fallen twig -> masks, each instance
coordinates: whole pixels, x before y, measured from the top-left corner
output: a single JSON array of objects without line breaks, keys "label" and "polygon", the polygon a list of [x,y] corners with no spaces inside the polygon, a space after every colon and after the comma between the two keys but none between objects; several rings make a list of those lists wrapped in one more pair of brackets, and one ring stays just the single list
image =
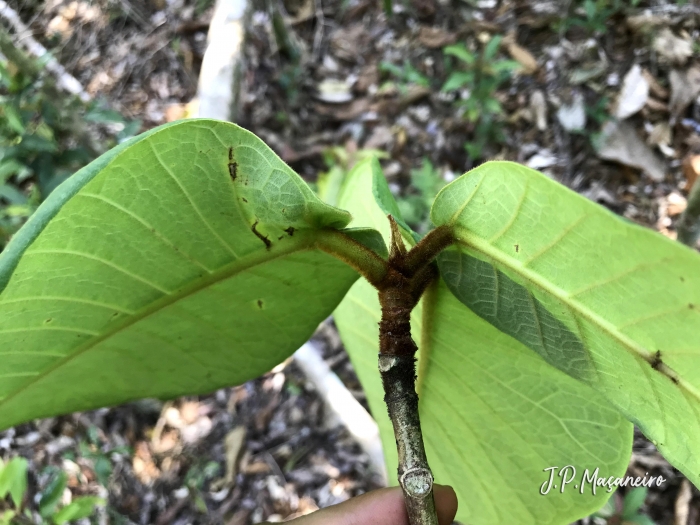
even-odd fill
[{"label": "fallen twig", "polygon": [[[83,88],[80,82],[66,71],[64,67],[54,58],[49,56],[47,49],[32,37],[31,32],[27,26],[21,20],[17,12],[8,5],[4,0],[0,0],[0,17],[7,21],[14,31],[13,46],[22,47],[31,55],[38,59],[47,58],[44,68],[56,78],[56,86],[61,89],[79,97],[83,102],[87,102],[91,100],[90,96]],[[0,52],[6,55],[7,48],[3,46]]]}]

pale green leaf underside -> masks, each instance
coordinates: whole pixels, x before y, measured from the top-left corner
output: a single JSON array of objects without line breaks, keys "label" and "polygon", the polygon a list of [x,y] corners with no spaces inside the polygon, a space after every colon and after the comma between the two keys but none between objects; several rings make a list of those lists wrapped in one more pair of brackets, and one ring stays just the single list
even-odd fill
[{"label": "pale green leaf underside", "polygon": [[[256,377],[287,357],[307,339],[319,322],[331,312],[358,275],[348,266],[313,247],[324,226],[343,227],[350,215],[320,202],[298,176],[255,136],[233,124],[200,120],[182,122],[150,132],[109,158],[96,161],[64,184],[73,187],[56,191],[65,198],[47,201],[26,226],[36,233],[19,235],[0,257],[0,274],[10,278],[0,297],[0,429],[31,418],[108,405],[143,397],[165,397],[206,392]],[[236,161],[236,180],[232,180],[229,164]]]},{"label": "pale green leaf underside", "polygon": [[[575,490],[541,496],[538,491],[547,477],[544,468],[574,464],[579,473],[598,467],[604,476],[618,476],[625,472],[631,448],[632,426],[597,393],[550,366],[520,343],[476,316],[456,300],[442,282],[413,313],[413,336],[419,344],[420,413],[429,461],[438,483],[450,484],[455,488],[460,502],[457,520],[476,525],[566,524],[599,508],[609,495],[599,492],[595,499],[587,489],[583,495]],[[383,392],[377,368],[379,305],[376,292],[363,280],[355,283],[335,313],[336,323],[367,394],[370,406],[380,426],[389,470],[395,476],[396,456],[394,440],[383,399]],[[371,166],[363,163],[350,175],[341,195],[340,205],[354,213],[353,226],[375,227],[388,239],[388,224],[382,211],[367,197],[371,187]]]},{"label": "pale green leaf underside", "polygon": [[627,222],[533,170],[508,162],[489,162],[463,176],[442,190],[435,202],[431,216],[436,225],[452,224],[458,239],[458,249],[445,252],[440,258],[441,273],[456,296],[476,313],[538,352],[551,364],[594,387],[655,442],[665,457],[696,484],[700,484],[700,269],[700,255],[649,230]]}]

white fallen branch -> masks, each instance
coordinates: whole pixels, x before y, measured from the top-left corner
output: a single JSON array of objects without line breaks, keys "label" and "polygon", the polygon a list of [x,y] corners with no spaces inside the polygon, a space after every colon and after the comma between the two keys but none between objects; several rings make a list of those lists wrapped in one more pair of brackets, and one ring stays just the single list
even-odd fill
[{"label": "white fallen branch", "polygon": [[243,44],[245,36],[245,26],[250,10],[247,0],[217,0],[207,39],[208,44],[204,55],[197,88],[198,109],[197,116],[204,118],[212,118],[235,121],[239,102],[241,65],[243,57]]},{"label": "white fallen branch", "polygon": [[306,342],[294,355],[294,360],[315,388],[324,401],[328,410],[348,431],[355,439],[369,457],[372,468],[381,476],[385,484],[388,480],[381,441],[377,424],[371,416],[353,396],[318,353],[312,343]]},{"label": "white fallen branch", "polygon": [[8,5],[4,0],[0,0],[0,16],[11,26],[14,31],[13,40],[18,47],[23,48],[31,55],[38,59],[48,58],[44,68],[56,78],[56,85],[57,87],[79,97],[83,102],[87,102],[91,100],[90,96],[83,88],[80,82],[66,71],[64,67],[54,58],[49,55],[47,49],[32,37],[31,31],[22,21],[17,12]]}]

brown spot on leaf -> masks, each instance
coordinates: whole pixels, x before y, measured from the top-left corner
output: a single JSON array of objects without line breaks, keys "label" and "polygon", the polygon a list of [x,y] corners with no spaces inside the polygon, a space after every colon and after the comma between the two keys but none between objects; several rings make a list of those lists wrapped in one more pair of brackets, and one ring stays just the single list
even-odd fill
[{"label": "brown spot on leaf", "polygon": [[242,200],[244,203],[248,203],[248,200],[246,198],[242,198]]},{"label": "brown spot on leaf", "polygon": [[680,280],[681,282],[685,282],[684,276],[683,278],[681,275]]},{"label": "brown spot on leaf", "polygon": [[519,244],[516,244],[514,245],[516,253],[519,253]]},{"label": "brown spot on leaf", "polygon": [[295,232],[295,228],[291,226],[284,230],[289,236],[293,236],[294,232]]},{"label": "brown spot on leaf", "polygon": [[229,162],[228,167],[230,176],[233,181],[235,181],[237,177],[237,163],[235,162]]},{"label": "brown spot on leaf", "polygon": [[228,152],[228,157],[229,161],[232,161],[233,159],[233,147],[229,147]]},{"label": "brown spot on leaf", "polygon": [[258,308],[262,310],[264,305],[263,301],[260,299],[258,299],[257,302]]},{"label": "brown spot on leaf", "polygon": [[692,303],[689,303],[688,306],[689,309],[694,309],[695,307],[696,306]]},{"label": "brown spot on leaf", "polygon": [[45,320],[46,325],[47,324],[52,322],[54,320],[51,318],[49,318]]},{"label": "brown spot on leaf", "polygon": [[650,363],[653,369],[655,370],[659,370],[659,369],[663,363],[663,362],[661,358],[661,352],[662,351],[658,350]]},{"label": "brown spot on leaf", "polygon": [[267,249],[271,248],[272,244],[268,237],[263,235],[259,232],[257,230],[257,226],[260,220],[256,220],[253,224],[251,228],[252,232],[264,243]]}]

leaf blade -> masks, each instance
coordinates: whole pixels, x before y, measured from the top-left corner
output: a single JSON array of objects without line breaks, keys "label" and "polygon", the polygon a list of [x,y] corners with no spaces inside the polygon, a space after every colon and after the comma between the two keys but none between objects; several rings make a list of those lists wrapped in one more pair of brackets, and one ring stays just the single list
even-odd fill
[{"label": "leaf blade", "polygon": [[[142,135],[66,183],[27,228],[0,257],[0,273],[8,283],[0,294],[0,428],[31,418],[109,405],[143,397],[170,397],[187,392],[202,393],[258,376],[291,354],[332,310],[358,275],[353,270],[315,247],[327,227],[344,226],[350,215],[320,202],[300,178],[257,138],[234,125],[212,121],[186,121]],[[298,299],[305,299],[304,315],[298,315]]]},{"label": "leaf blade", "polygon": [[[439,194],[431,214],[436,225],[451,224],[458,239],[460,256],[471,258],[500,275],[533,299],[530,305],[518,307],[522,324],[543,327],[535,312],[544,310],[557,325],[556,332],[578,350],[579,364],[567,369],[568,356],[539,351],[550,363],[596,388],[651,439],[668,459],[697,484],[700,479],[700,464],[695,451],[700,433],[700,374],[696,365],[700,349],[692,329],[700,318],[695,305],[700,303],[700,281],[696,277],[700,259],[696,253],[649,230],[628,223],[534,171],[510,162],[487,163],[458,179]],[[484,310],[498,304],[495,284],[487,285],[487,294],[479,298],[467,291],[476,283],[470,274],[450,270],[451,253],[439,258],[447,264],[443,274],[454,294],[477,313],[499,326]],[[538,350],[514,322],[516,315],[505,316],[500,326],[534,350]]]}]

